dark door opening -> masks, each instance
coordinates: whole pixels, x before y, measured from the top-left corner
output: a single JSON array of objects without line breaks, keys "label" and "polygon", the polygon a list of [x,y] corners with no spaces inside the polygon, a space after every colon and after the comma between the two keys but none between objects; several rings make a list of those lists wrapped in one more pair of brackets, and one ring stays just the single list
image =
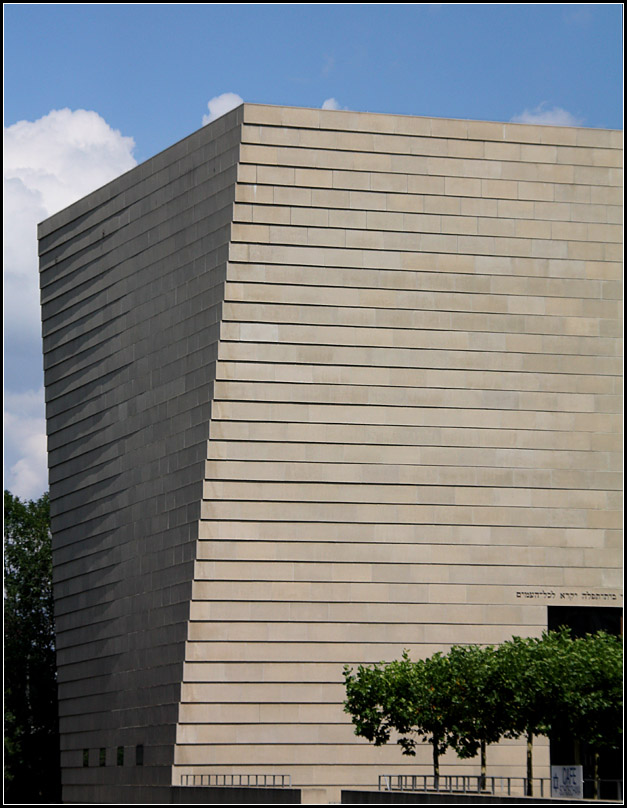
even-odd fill
[{"label": "dark door opening", "polygon": [[570,628],[572,636],[576,638],[595,633],[602,630],[610,634],[622,635],[622,609],[613,607],[571,606],[548,606],[548,612],[547,625],[549,630],[556,630],[563,626]]}]

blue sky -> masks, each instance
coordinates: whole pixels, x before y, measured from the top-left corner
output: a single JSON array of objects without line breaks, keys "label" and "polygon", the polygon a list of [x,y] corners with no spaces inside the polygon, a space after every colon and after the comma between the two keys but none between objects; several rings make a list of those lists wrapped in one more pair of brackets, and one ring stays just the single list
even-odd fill
[{"label": "blue sky", "polygon": [[216,5],[101,5],[5,5],[5,123],[36,119],[56,108],[96,110],[110,126],[136,139],[136,157],[140,162],[198,128],[209,98],[231,91],[250,102],[318,107],[330,96],[349,109],[431,116],[507,120],[541,104],[565,109],[588,126],[622,128],[621,5],[418,5]]},{"label": "blue sky", "polygon": [[46,487],[35,233],[36,222],[199,128],[209,114],[218,114],[240,98],[249,102],[429,116],[565,124],[621,129],[623,125],[622,4],[491,4],[316,5],[232,4],[4,4],[5,86],[5,422],[5,486],[21,496],[37,497]]}]

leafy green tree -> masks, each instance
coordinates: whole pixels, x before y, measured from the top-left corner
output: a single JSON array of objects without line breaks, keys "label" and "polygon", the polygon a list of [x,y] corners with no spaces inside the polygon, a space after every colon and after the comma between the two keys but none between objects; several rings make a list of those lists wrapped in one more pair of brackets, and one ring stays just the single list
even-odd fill
[{"label": "leafy green tree", "polygon": [[355,674],[349,666],[344,667],[344,674],[346,690],[346,698],[343,709],[351,715],[356,735],[365,738],[376,746],[384,745],[389,741],[391,732],[393,728],[392,719],[388,712],[388,704],[393,694],[389,690],[389,675],[386,676],[386,666],[382,663],[371,666],[359,666]]},{"label": "leafy green tree", "polygon": [[458,691],[449,657],[439,652],[428,658],[415,663],[419,688],[419,701],[416,731],[421,740],[431,743],[432,747],[435,787],[438,788],[440,771],[439,766],[439,758],[451,744],[457,730],[456,721],[457,717],[455,693]]},{"label": "leafy green tree", "polygon": [[550,716],[551,736],[562,740],[575,738],[575,755],[579,763],[579,744],[585,744],[593,751],[594,765],[595,797],[598,797],[599,779],[599,756],[604,749],[620,750],[622,743],[623,674],[622,662],[623,650],[621,638],[602,632],[596,634],[571,640],[567,653],[555,654],[552,659],[554,668],[552,675],[561,684]]},{"label": "leafy green tree", "polygon": [[480,752],[481,760],[480,788],[485,790],[487,770],[487,746],[500,740],[508,728],[502,705],[508,702],[511,696],[511,687],[506,676],[498,664],[498,658],[493,646],[453,646],[447,655],[455,685],[451,692],[453,701],[450,712],[454,719],[451,730],[451,744],[460,758],[470,758]]},{"label": "leafy green tree", "polygon": [[533,737],[539,735],[549,735],[551,718],[555,706],[559,701],[560,682],[555,662],[557,656],[567,654],[572,641],[566,629],[558,632],[545,632],[541,638],[528,638],[514,637],[497,648],[497,664],[507,678],[511,697],[503,709],[508,712],[504,717],[507,726],[506,737],[517,737],[524,735],[527,741],[527,796],[533,795]]},{"label": "leafy green tree", "polygon": [[574,740],[576,753],[581,742],[588,744],[595,752],[595,780],[598,784],[598,762],[600,750],[606,748],[619,749],[621,744],[622,710],[622,644],[620,638],[602,632],[576,639],[572,638],[567,628],[544,633],[540,638],[515,638],[502,644],[497,651],[500,665],[509,682],[512,696],[504,707],[509,728],[508,737],[527,736],[527,772],[528,794],[532,794],[533,759],[532,752],[533,737],[540,734],[557,738]]},{"label": "leafy green tree", "polygon": [[397,741],[405,755],[414,755],[417,741],[429,742],[432,746],[434,778],[437,786],[439,779],[439,758],[451,744],[451,726],[455,725],[452,710],[454,703],[451,692],[455,686],[449,661],[445,655],[438,653],[426,660],[411,661],[406,651],[401,660],[387,664],[381,663],[372,667],[359,666],[356,675],[349,666],[345,666],[344,673],[347,696],[344,708],[352,717],[356,735],[365,737],[377,746],[387,743],[393,730],[399,735]]},{"label": "leafy green tree", "polygon": [[623,670],[622,662],[623,650],[621,638],[604,632],[572,640],[572,652],[564,659],[557,660],[561,668],[556,672],[563,682],[560,709],[552,723],[552,732],[559,737],[567,733],[597,749],[609,748],[620,749],[622,744]]},{"label": "leafy green tree", "polygon": [[4,575],[5,761],[5,797],[8,802],[57,802],[60,798],[60,775],[53,603],[49,501],[46,493],[37,501],[24,502],[6,490],[4,496]]}]

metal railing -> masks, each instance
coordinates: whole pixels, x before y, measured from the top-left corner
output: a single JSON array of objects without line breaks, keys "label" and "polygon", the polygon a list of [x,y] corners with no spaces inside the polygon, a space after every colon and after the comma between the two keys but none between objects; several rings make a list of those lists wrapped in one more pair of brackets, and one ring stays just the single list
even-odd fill
[{"label": "metal railing", "polygon": [[[615,801],[623,802],[623,779],[600,779],[597,781],[587,778],[583,780],[584,794],[584,798],[593,799],[591,798],[601,799],[605,801]],[[596,789],[597,796],[593,797]]]},{"label": "metal railing", "polygon": [[[379,791],[428,791],[470,793],[484,793],[496,795],[518,796],[527,793],[527,779],[514,777],[486,777],[483,789],[481,785],[481,777],[477,775],[441,775],[437,778],[433,775],[379,775]],[[533,778],[533,791],[536,796],[550,795],[550,778]]]},{"label": "metal railing", "polygon": [[[380,775],[378,779],[378,791],[427,791],[465,793],[478,793],[502,796],[527,796],[528,779],[523,777],[486,777],[482,789],[481,784],[482,778],[477,775],[441,775],[437,778],[433,775]],[[611,793],[617,795],[603,797],[606,799],[622,801],[623,795],[623,780],[598,780],[600,795]],[[532,778],[532,796],[551,797],[551,778]],[[585,795],[594,787],[594,780],[583,780]]]},{"label": "metal railing", "polygon": [[181,786],[199,786],[228,787],[273,788],[291,788],[291,775],[265,774],[181,774]]}]

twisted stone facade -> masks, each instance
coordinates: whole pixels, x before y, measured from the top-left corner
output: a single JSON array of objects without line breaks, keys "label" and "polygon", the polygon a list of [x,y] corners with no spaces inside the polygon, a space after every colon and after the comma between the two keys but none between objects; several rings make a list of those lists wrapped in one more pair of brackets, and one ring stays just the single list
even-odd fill
[{"label": "twisted stone facade", "polygon": [[[355,738],[343,707],[342,666],[445,651],[454,643],[497,643],[515,634],[538,635],[547,625],[547,606],[622,606],[620,540],[620,328],[622,132],[257,106],[245,104],[40,225],[41,278],[65,799],[76,801],[156,801],[187,774],[290,774],[293,786],[329,788],[376,786],[379,773],[429,773],[429,749],[409,760],[393,745],[378,750]],[[524,776],[524,746],[511,741],[488,750],[492,775]],[[477,762],[445,758],[443,772],[477,773]],[[548,748],[539,744],[537,772],[547,776]]]}]

